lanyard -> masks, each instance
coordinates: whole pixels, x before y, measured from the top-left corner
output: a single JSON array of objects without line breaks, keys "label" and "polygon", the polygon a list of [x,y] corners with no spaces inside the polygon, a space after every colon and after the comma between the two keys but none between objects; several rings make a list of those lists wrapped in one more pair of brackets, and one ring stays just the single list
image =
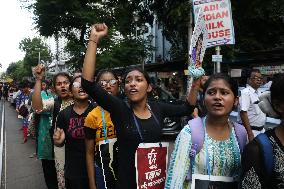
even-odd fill
[{"label": "lanyard", "polygon": [[105,119],[105,113],[103,108],[99,108],[101,109],[102,117],[103,126],[104,136],[106,143],[108,141],[107,136],[106,122]]},{"label": "lanyard", "polygon": [[[141,127],[139,123],[138,122],[138,121],[133,111],[132,112],[132,113],[135,124],[136,127],[142,141],[143,143],[144,141],[144,139],[141,131]],[[152,111],[149,105],[147,103],[147,107],[154,119],[158,126],[160,126],[159,122],[157,118]]]}]

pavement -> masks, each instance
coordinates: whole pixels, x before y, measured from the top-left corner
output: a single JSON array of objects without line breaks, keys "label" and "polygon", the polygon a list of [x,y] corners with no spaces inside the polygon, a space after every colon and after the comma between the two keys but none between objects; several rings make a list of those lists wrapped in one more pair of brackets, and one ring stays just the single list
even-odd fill
[{"label": "pavement", "polygon": [[[45,183],[42,169],[41,165],[41,161],[36,158],[30,158],[29,156],[35,152],[35,141],[29,138],[26,144],[22,144],[21,120],[17,118],[17,114],[13,107],[11,106],[9,102],[5,101],[5,128],[6,142],[4,150],[5,155],[3,161],[3,165],[2,188],[13,189],[47,189]],[[2,99],[0,103],[4,102]]]}]

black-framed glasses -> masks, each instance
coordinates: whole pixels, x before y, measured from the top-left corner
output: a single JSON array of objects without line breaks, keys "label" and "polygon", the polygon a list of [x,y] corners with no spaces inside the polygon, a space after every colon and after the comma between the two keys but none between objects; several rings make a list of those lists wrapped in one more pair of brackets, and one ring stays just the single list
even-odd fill
[{"label": "black-framed glasses", "polygon": [[112,79],[110,80],[103,80],[99,81],[100,86],[102,87],[106,87],[108,83],[110,86],[115,86],[117,84],[118,80]]}]

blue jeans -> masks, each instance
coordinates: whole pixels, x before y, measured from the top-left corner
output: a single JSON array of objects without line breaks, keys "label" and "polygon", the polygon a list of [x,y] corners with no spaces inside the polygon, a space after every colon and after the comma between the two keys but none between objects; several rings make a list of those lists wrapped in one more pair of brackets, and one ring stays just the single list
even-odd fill
[{"label": "blue jeans", "polygon": [[101,168],[95,164],[95,175],[96,185],[97,189],[105,189],[105,185],[103,172],[102,168]]}]

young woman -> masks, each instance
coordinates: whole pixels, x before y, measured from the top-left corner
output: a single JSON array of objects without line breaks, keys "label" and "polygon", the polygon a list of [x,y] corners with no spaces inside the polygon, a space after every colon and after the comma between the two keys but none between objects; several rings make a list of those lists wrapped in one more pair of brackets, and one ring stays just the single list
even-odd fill
[{"label": "young woman", "polygon": [[[267,131],[261,135],[268,137],[267,143],[270,144],[265,147],[260,143],[258,139],[255,139],[248,144],[245,149],[242,158],[242,172],[241,177],[240,188],[254,188],[267,189],[271,188],[276,189],[284,188],[284,98],[283,94],[284,82],[284,74],[279,74],[281,75],[276,76],[272,83],[270,90],[271,94],[271,101],[273,109],[278,113],[281,119],[281,123],[276,128]],[[269,170],[267,164],[272,163],[271,170]],[[263,153],[268,150],[271,150],[272,153],[265,154]],[[270,161],[266,162],[267,156],[271,156]],[[267,103],[266,106],[272,106]]]},{"label": "young woman", "polygon": [[[230,78],[222,74],[217,74],[211,76],[206,82],[204,86],[204,101],[207,111],[207,115],[203,118],[195,118],[188,123],[196,123],[192,126],[198,126],[198,130],[203,130],[202,136],[199,137],[204,139],[201,140],[200,151],[197,150],[197,143],[193,143],[193,127],[186,125],[177,137],[174,150],[172,154],[168,171],[165,189],[180,189],[187,185],[191,185],[191,179],[188,175],[198,174],[216,176],[222,176],[234,178],[238,178],[241,165],[240,157],[241,153],[240,150],[246,142],[246,132],[243,126],[234,124],[229,120],[229,116],[232,110],[238,103],[238,85]],[[237,129],[240,129],[243,135],[237,139]],[[195,148],[195,156],[190,156],[191,149]],[[234,183],[234,187],[236,188],[238,184]],[[200,122],[200,126],[196,124]],[[196,122],[197,119],[201,121]],[[242,147],[240,144],[242,141]]]},{"label": "young woman", "polygon": [[[35,77],[36,81],[34,88],[34,92],[32,98],[32,106],[35,112],[40,114],[44,113],[44,114],[48,113],[52,114],[52,125],[46,125],[49,129],[50,135],[45,137],[51,140],[52,145],[50,149],[45,147],[44,149],[50,152],[54,160],[42,161],[42,165],[44,173],[45,180],[48,188],[53,188],[65,189],[64,168],[65,159],[64,158],[64,150],[59,151],[57,147],[54,147],[52,138],[54,127],[55,122],[58,114],[60,110],[62,110],[66,107],[73,103],[73,100],[69,90],[70,80],[71,82],[71,77],[66,73],[61,72],[57,74],[53,77],[53,85],[55,92],[58,97],[53,100],[46,100],[42,97],[41,88],[42,88],[41,84],[45,74],[45,70],[44,65],[40,64],[40,65],[36,66],[34,72]],[[45,142],[48,144],[50,141]]]},{"label": "young woman", "polygon": [[[135,158],[135,151],[140,143],[153,143],[161,141],[161,132],[163,124],[163,119],[168,116],[179,116],[190,115],[193,111],[194,107],[189,104],[195,104],[197,93],[196,89],[188,95],[193,99],[188,99],[184,105],[173,105],[164,103],[148,102],[147,97],[147,93],[151,92],[150,78],[146,72],[138,68],[130,70],[126,73],[124,80],[124,90],[127,98],[127,102],[116,97],[110,94],[93,81],[93,76],[95,71],[95,67],[97,44],[100,39],[107,34],[108,27],[104,24],[96,24],[92,29],[88,46],[84,62],[82,85],[87,92],[98,104],[110,113],[111,119],[116,127],[118,147],[118,179],[117,188],[130,189],[137,188],[136,181]],[[195,85],[199,85],[197,81]]]},{"label": "young woman", "polygon": [[85,137],[83,128],[85,119],[89,112],[94,108],[93,104],[89,103],[89,97],[86,93],[81,87],[81,77],[79,76],[73,79],[70,84],[70,89],[72,92],[74,100],[74,105],[68,106],[63,110],[59,112],[56,123],[55,127],[55,131],[53,135],[54,144],[59,147],[65,145],[65,183],[67,189],[88,189],[88,179],[86,165]]},{"label": "young woman", "polygon": [[[106,151],[110,154],[114,154],[108,150],[113,148],[106,149],[110,146],[99,145],[100,142],[105,142],[109,143],[110,140],[116,138],[116,132],[115,127],[111,120],[109,112],[108,112],[101,107],[97,105],[88,115],[85,121],[86,149],[87,170],[88,170],[89,183],[90,189],[102,189],[106,188],[105,185],[109,188],[115,188],[115,174],[111,170],[103,169],[102,162],[107,163],[113,159],[107,154],[103,154],[99,152]],[[111,70],[103,70],[98,74],[96,78],[96,82],[105,90],[110,94],[114,96],[118,96],[119,89],[119,85],[118,78]],[[94,158],[95,160],[95,170],[94,167]],[[100,160],[105,159],[102,161]]]},{"label": "young woman", "polygon": [[16,104],[16,110],[22,117],[22,124],[23,142],[21,143],[25,143],[27,142],[27,138],[29,121],[28,119],[29,115],[29,107],[28,103],[30,98],[30,83],[26,80],[27,81],[23,81],[20,85],[21,90],[21,94],[17,97]]}]

